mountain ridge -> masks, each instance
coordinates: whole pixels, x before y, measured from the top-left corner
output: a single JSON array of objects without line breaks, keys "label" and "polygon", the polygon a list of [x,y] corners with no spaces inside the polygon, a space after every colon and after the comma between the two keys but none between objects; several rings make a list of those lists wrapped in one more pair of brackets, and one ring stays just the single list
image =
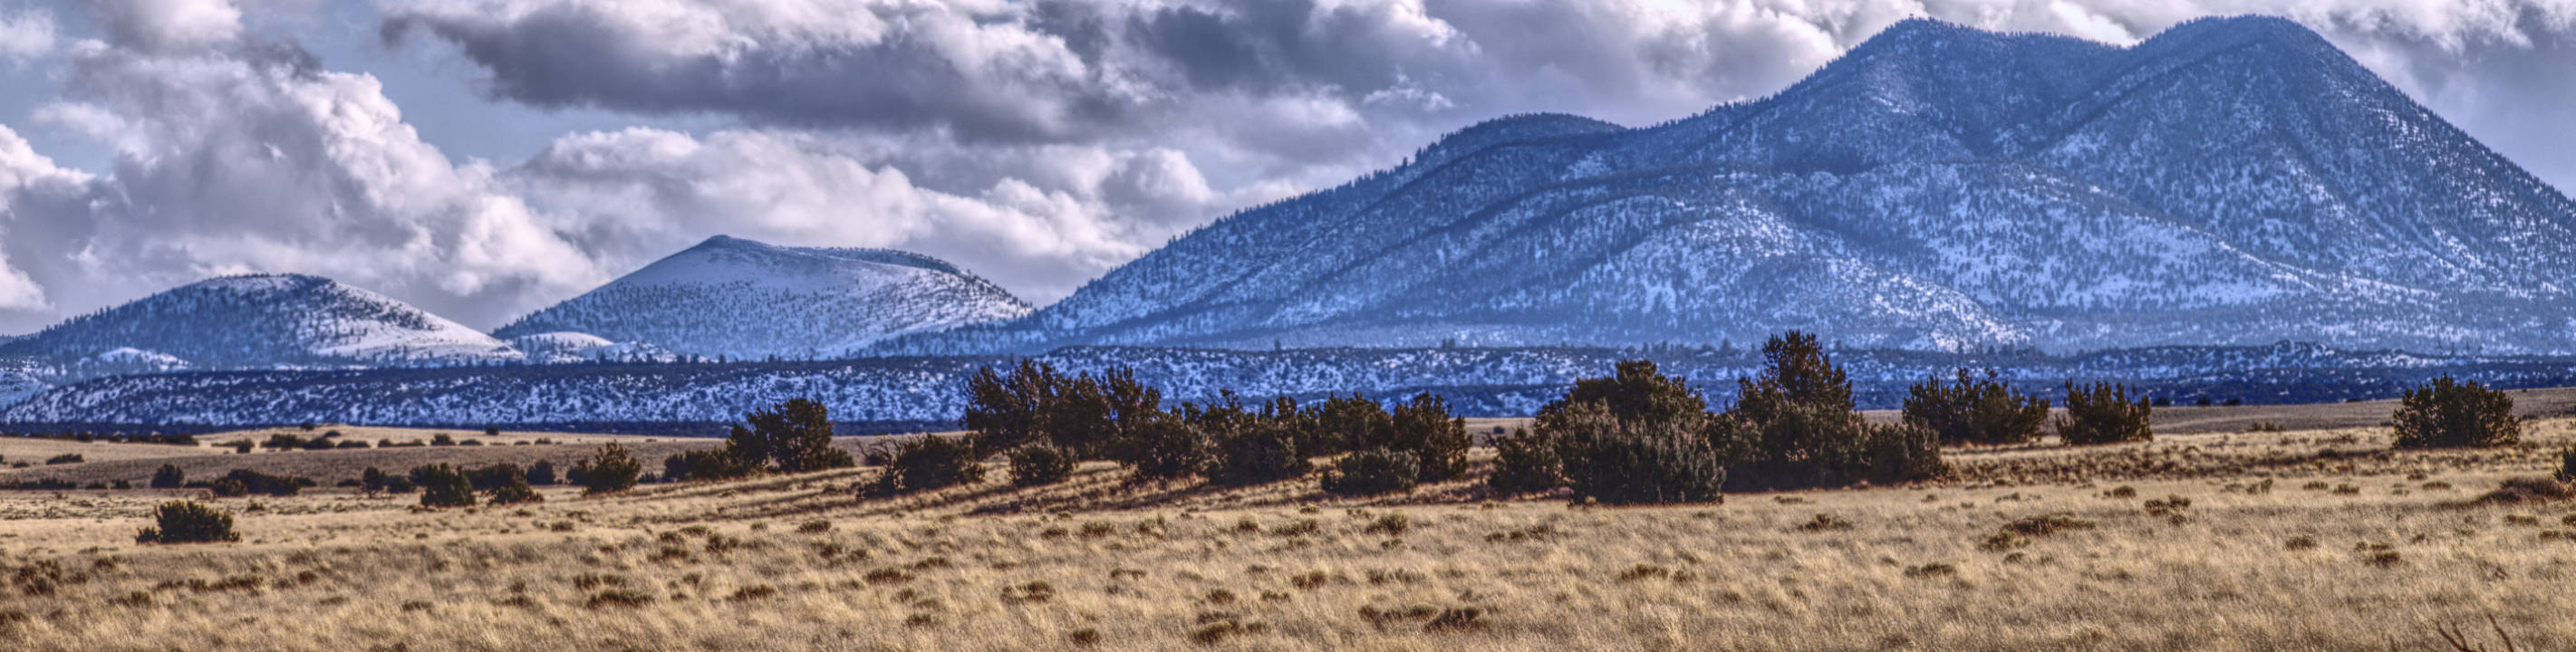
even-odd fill
[{"label": "mountain ridge", "polygon": [[1643,128],[1545,128],[1581,118],[1513,116],[1455,131],[1407,162],[1340,186],[1227,216],[1109,273],[1024,320],[892,339],[873,354],[1030,353],[1071,345],[1272,346],[1720,342],[1798,328],[1870,345],[1946,349],[2025,345],[2064,350],[2320,339],[2341,347],[2562,352],[2575,345],[2576,205],[2384,83],[2316,34],[2282,18],[2195,19],[2127,48],[2047,35],[1999,35],[1922,19],[1896,24],[1778,94]]}]

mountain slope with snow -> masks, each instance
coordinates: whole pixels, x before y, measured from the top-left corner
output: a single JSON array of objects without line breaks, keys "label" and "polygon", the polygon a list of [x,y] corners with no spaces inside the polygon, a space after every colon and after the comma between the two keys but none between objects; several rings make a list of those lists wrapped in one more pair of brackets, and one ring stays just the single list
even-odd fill
[{"label": "mountain slope with snow", "polygon": [[873,348],[879,354],[1030,352],[1088,344],[1221,347],[1607,344],[1752,342],[1785,329],[1809,330],[1852,345],[1951,350],[2030,345],[2053,350],[2316,341],[2339,347],[2508,352],[2576,352],[2576,204],[2407,98],[2307,29],[2284,19],[2250,17],[2193,20],[2127,49],[2056,36],[1995,34],[1921,19],[1897,24],[1778,95],[1636,130],[1563,115],[1518,116],[1489,122],[1440,140],[1405,164],[1335,188],[1228,216],[1116,270],[1024,320],[897,339]]},{"label": "mountain slope with snow", "polygon": [[784,247],[718,235],[582,295],[528,315],[494,332],[506,340],[551,333],[587,334],[608,341],[642,343],[680,354],[737,359],[787,358],[804,359],[837,357],[886,337],[1021,317],[1031,308],[993,283],[929,256],[889,250]]},{"label": "mountain slope with snow", "polygon": [[257,274],[221,277],[182,286],[56,325],[0,345],[0,357],[32,361],[59,369],[109,368],[138,370],[267,368],[288,366],[387,365],[429,365],[517,360],[520,354],[490,336],[378,294],[321,277],[292,274]]}]

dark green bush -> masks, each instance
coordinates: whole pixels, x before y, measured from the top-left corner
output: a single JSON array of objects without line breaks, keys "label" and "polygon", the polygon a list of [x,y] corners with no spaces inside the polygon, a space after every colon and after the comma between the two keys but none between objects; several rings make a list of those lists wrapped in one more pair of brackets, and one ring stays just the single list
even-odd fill
[{"label": "dark green bush", "polygon": [[627,490],[636,484],[643,466],[621,444],[609,443],[597,450],[591,459],[577,462],[567,475],[574,483],[584,487],[586,495],[618,492]]},{"label": "dark green bush", "polygon": [[1046,364],[1025,359],[1003,373],[984,367],[969,379],[964,427],[973,432],[969,441],[978,453],[988,456],[1042,440],[1083,460],[1116,455],[1111,449],[1130,436],[1130,432],[1160,414],[1161,392],[1135,380],[1132,370],[1121,368],[1098,374],[1065,374]]},{"label": "dark green bush", "polygon": [[1193,476],[1200,473],[1210,456],[1210,445],[1199,429],[1177,416],[1158,412],[1158,416],[1147,418],[1123,432],[1123,437],[1113,448],[1112,457],[1127,467],[1134,481],[1165,481]]},{"label": "dark green bush", "polygon": [[46,465],[57,465],[79,463],[86,461],[83,455],[75,453],[52,456],[45,461]]},{"label": "dark green bush", "polygon": [[1430,482],[1446,480],[1465,472],[1466,453],[1473,440],[1466,432],[1464,419],[1450,414],[1443,397],[1423,392],[1390,412],[1394,440],[1387,449],[1412,453],[1420,460],[1419,480]]},{"label": "dark green bush", "polygon": [[1939,457],[1938,433],[1912,425],[1872,425],[1855,411],[1847,377],[1812,336],[1791,332],[1769,340],[1763,348],[1767,366],[1755,379],[1739,379],[1739,403],[1708,427],[1710,442],[1729,463],[1726,484],[1731,490],[1768,490],[1844,486],[1861,482],[1886,484],[1930,479],[1948,472]]},{"label": "dark green bush", "polygon": [[559,473],[551,461],[540,460],[527,468],[525,475],[529,484],[542,486],[560,484]]},{"label": "dark green bush", "polygon": [[749,426],[736,425],[728,442],[728,450],[735,459],[757,471],[770,464],[783,473],[800,473],[855,466],[856,462],[847,452],[832,446],[833,429],[826,407],[818,402],[797,397],[768,408],[755,410],[744,417]]},{"label": "dark green bush", "polygon": [[1565,484],[1561,471],[1561,461],[1557,455],[1554,443],[1543,437],[1520,432],[1508,437],[1497,437],[1493,442],[1497,452],[1494,472],[1488,479],[1489,486],[1497,493],[1504,496],[1550,491]]},{"label": "dark green bush", "polygon": [[1683,428],[1690,420],[1642,420],[1632,423],[1615,420],[1603,402],[1569,404],[1558,416],[1548,437],[1560,462],[1562,475],[1576,497],[1616,504],[1712,502],[1719,500],[1727,475],[1724,462],[1700,432]]},{"label": "dark green bush", "polygon": [[496,505],[505,505],[542,502],[544,497],[524,482],[513,484],[503,485],[492,490],[490,494],[490,503]]},{"label": "dark green bush", "polygon": [[506,486],[527,484],[525,472],[515,464],[501,463],[467,470],[469,480],[475,491],[491,491]]},{"label": "dark green bush", "polygon": [[320,438],[317,438],[305,441],[301,447],[303,450],[316,451],[321,451],[332,450],[336,448],[338,443],[330,439]]},{"label": "dark green bush", "polygon": [[372,447],[368,443],[360,440],[345,440],[337,443],[335,449],[367,449]]},{"label": "dark green bush", "polygon": [[1046,443],[1031,443],[1012,450],[1008,456],[1013,485],[1027,487],[1056,484],[1068,479],[1076,466],[1075,456],[1068,451]]},{"label": "dark green bush", "polygon": [[138,533],[136,542],[165,544],[239,541],[240,537],[233,530],[233,519],[231,514],[190,501],[174,501],[158,506],[154,511],[156,527],[146,528]]},{"label": "dark green bush", "polygon": [[[1298,441],[1307,431],[1296,426],[1295,421],[1274,417],[1245,419],[1209,436],[1215,446],[1215,460],[1205,468],[1209,479],[1220,484],[1242,486],[1269,483],[1305,476],[1313,466],[1297,447]],[[1288,414],[1295,414],[1292,407]]]},{"label": "dark green bush", "polygon": [[2127,388],[2107,383],[2097,383],[2088,388],[2076,386],[2070,382],[2066,384],[2067,393],[2066,412],[2053,423],[2063,443],[2070,445],[2091,445],[2152,440],[2149,423],[2152,407],[2146,399],[2129,401]]},{"label": "dark green bush", "polygon": [[476,504],[472,481],[467,474],[445,463],[416,467],[410,471],[409,478],[422,489],[420,504],[429,507],[468,507]]},{"label": "dark green bush", "polygon": [[2576,483],[2576,446],[2572,446],[2563,450],[2561,454],[2561,465],[2554,475],[2555,479],[2565,483]]},{"label": "dark green bush", "polygon": [[209,486],[210,493],[215,497],[240,497],[249,495],[250,491],[246,483],[238,479],[227,477],[214,480]]},{"label": "dark green bush", "polygon": [[474,506],[477,502],[470,470],[443,463],[415,467],[408,472],[406,477],[418,487],[422,493],[420,505],[433,507],[451,507]]},{"label": "dark green bush", "polygon": [[662,478],[671,482],[694,481],[717,481],[744,478],[755,472],[756,466],[745,462],[734,454],[729,446],[705,451],[689,451],[669,456],[664,459]]},{"label": "dark green bush", "polygon": [[2512,445],[2519,440],[2520,422],[2513,414],[2513,401],[2506,392],[2487,388],[2475,381],[2459,382],[2446,375],[2416,389],[2407,390],[2393,416],[2396,448],[2479,447]]},{"label": "dark green bush", "polygon": [[1300,451],[1315,456],[1331,455],[1352,451],[1393,447],[1395,442],[1393,417],[1378,403],[1355,394],[1348,397],[1332,397],[1306,410],[1307,420],[1313,426],[1306,438],[1300,442]]},{"label": "dark green bush", "polygon": [[1944,444],[2019,444],[2035,439],[2048,418],[2049,402],[2044,398],[2022,395],[2000,380],[1997,372],[1990,368],[1983,379],[1974,378],[1963,368],[1957,370],[1954,384],[1943,385],[1937,378],[1912,386],[1903,407],[1902,418],[1906,423],[1932,430]]},{"label": "dark green bush", "polygon": [[235,469],[223,477],[240,483],[246,494],[259,494],[283,497],[297,495],[301,488],[315,486],[319,483],[309,478],[271,475],[245,469]]},{"label": "dark green bush", "polygon": [[362,471],[360,478],[360,487],[363,492],[369,494],[376,494],[385,492],[388,488],[388,475],[380,469],[375,467],[368,467]]},{"label": "dark green bush", "polygon": [[1328,493],[1347,496],[1376,495],[1411,491],[1417,486],[1421,467],[1420,459],[1408,452],[1371,449],[1346,455],[1324,472],[1321,481],[1322,489]]},{"label": "dark green bush", "polygon": [[983,479],[984,469],[970,444],[946,437],[924,436],[898,444],[891,458],[891,464],[869,490],[873,493],[884,495],[932,490],[958,485],[980,483]]},{"label": "dark green bush", "polygon": [[161,489],[178,488],[185,485],[185,474],[183,470],[173,464],[164,464],[154,473],[149,482],[150,488]]}]

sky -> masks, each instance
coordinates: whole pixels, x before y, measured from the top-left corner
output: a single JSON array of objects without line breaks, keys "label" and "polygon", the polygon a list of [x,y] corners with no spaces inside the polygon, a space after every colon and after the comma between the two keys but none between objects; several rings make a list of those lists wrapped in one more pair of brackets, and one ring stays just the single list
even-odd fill
[{"label": "sky", "polygon": [[253,272],[310,272],[375,290],[478,328],[493,328],[719,233],[789,245],[893,247],[950,259],[1041,305],[1219,216],[1391,166],[1442,135],[1494,116],[1563,111],[1638,127],[1776,93],[1893,22],[1920,15],[1985,29],[2057,33],[2126,46],[2191,17],[2264,12],[2305,23],[2406,93],[2563,192],[2576,188],[2576,0],[2053,0],[1093,0],[0,0],[0,333],[19,333],[209,276]]}]

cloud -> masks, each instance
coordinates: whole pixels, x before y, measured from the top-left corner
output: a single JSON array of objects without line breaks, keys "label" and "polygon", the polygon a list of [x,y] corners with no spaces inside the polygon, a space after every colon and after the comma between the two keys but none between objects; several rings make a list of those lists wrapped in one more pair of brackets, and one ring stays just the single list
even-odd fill
[{"label": "cloud", "polygon": [[[1385,162],[1434,135],[1495,114],[1570,111],[1629,124],[1656,122],[1775,92],[1898,19],[1922,15],[1998,30],[2055,32],[2123,44],[2203,14],[2282,13],[2314,27],[2441,111],[2496,94],[2556,101],[2576,94],[2576,79],[2562,72],[2535,80],[2490,62],[2565,41],[2576,9],[2569,0],[2485,0],[2437,3],[2372,0],[2114,2],[2109,0],[1906,0],[1665,2],[1652,0],[1300,0],[1058,2],[817,0],[402,0],[385,8],[387,38],[421,33],[452,44],[487,73],[492,94],[537,106],[592,106],[652,114],[721,114],[769,125],[944,132],[961,141],[1114,143],[1182,148],[1201,160],[1226,155],[1282,173],[1301,166]],[[2576,153],[2576,135],[2532,133],[2522,126],[2484,134],[2474,122],[2469,129],[2493,142],[2536,137]],[[2545,155],[2532,148],[2525,155],[2576,165],[2576,154]]]},{"label": "cloud", "polygon": [[[40,120],[111,142],[118,150],[113,170],[95,177],[43,170],[13,135],[0,153],[13,168],[42,174],[43,183],[22,183],[10,197],[5,255],[23,279],[51,289],[52,307],[71,313],[216,274],[246,271],[296,271],[326,275],[419,301],[434,311],[490,320],[516,294],[561,292],[606,278],[589,255],[555,233],[544,217],[507,192],[486,164],[455,164],[416,135],[373,77],[317,69],[311,56],[290,45],[236,41],[238,11],[195,3],[142,2],[101,5],[110,41],[81,43],[68,57],[62,100],[36,111]],[[41,306],[22,300],[0,304],[20,310]]]},{"label": "cloud", "polygon": [[0,13],[0,58],[21,64],[29,60],[48,55],[55,49],[57,42],[56,28],[51,13],[26,7],[15,11]]},{"label": "cloud", "polygon": [[1163,206],[1168,213],[1199,213],[1216,199],[1189,163],[1168,152],[1124,153],[1096,152],[1097,177],[1056,182],[1073,190],[1043,188],[1016,177],[1002,177],[971,195],[922,188],[900,169],[871,163],[832,138],[766,130],[723,130],[701,137],[668,131],[640,128],[566,137],[507,173],[512,188],[538,204],[577,218],[564,231],[587,249],[634,261],[659,256],[708,234],[722,233],[786,243],[905,248],[940,255],[1011,287],[1051,289],[1055,298],[1078,282],[1144,252],[1143,242],[1155,241],[1175,228],[1113,219],[1110,206]]},{"label": "cloud", "polygon": [[154,52],[168,52],[209,48],[231,43],[242,34],[242,11],[229,0],[101,0],[90,4],[106,27],[111,42],[121,47]]}]

